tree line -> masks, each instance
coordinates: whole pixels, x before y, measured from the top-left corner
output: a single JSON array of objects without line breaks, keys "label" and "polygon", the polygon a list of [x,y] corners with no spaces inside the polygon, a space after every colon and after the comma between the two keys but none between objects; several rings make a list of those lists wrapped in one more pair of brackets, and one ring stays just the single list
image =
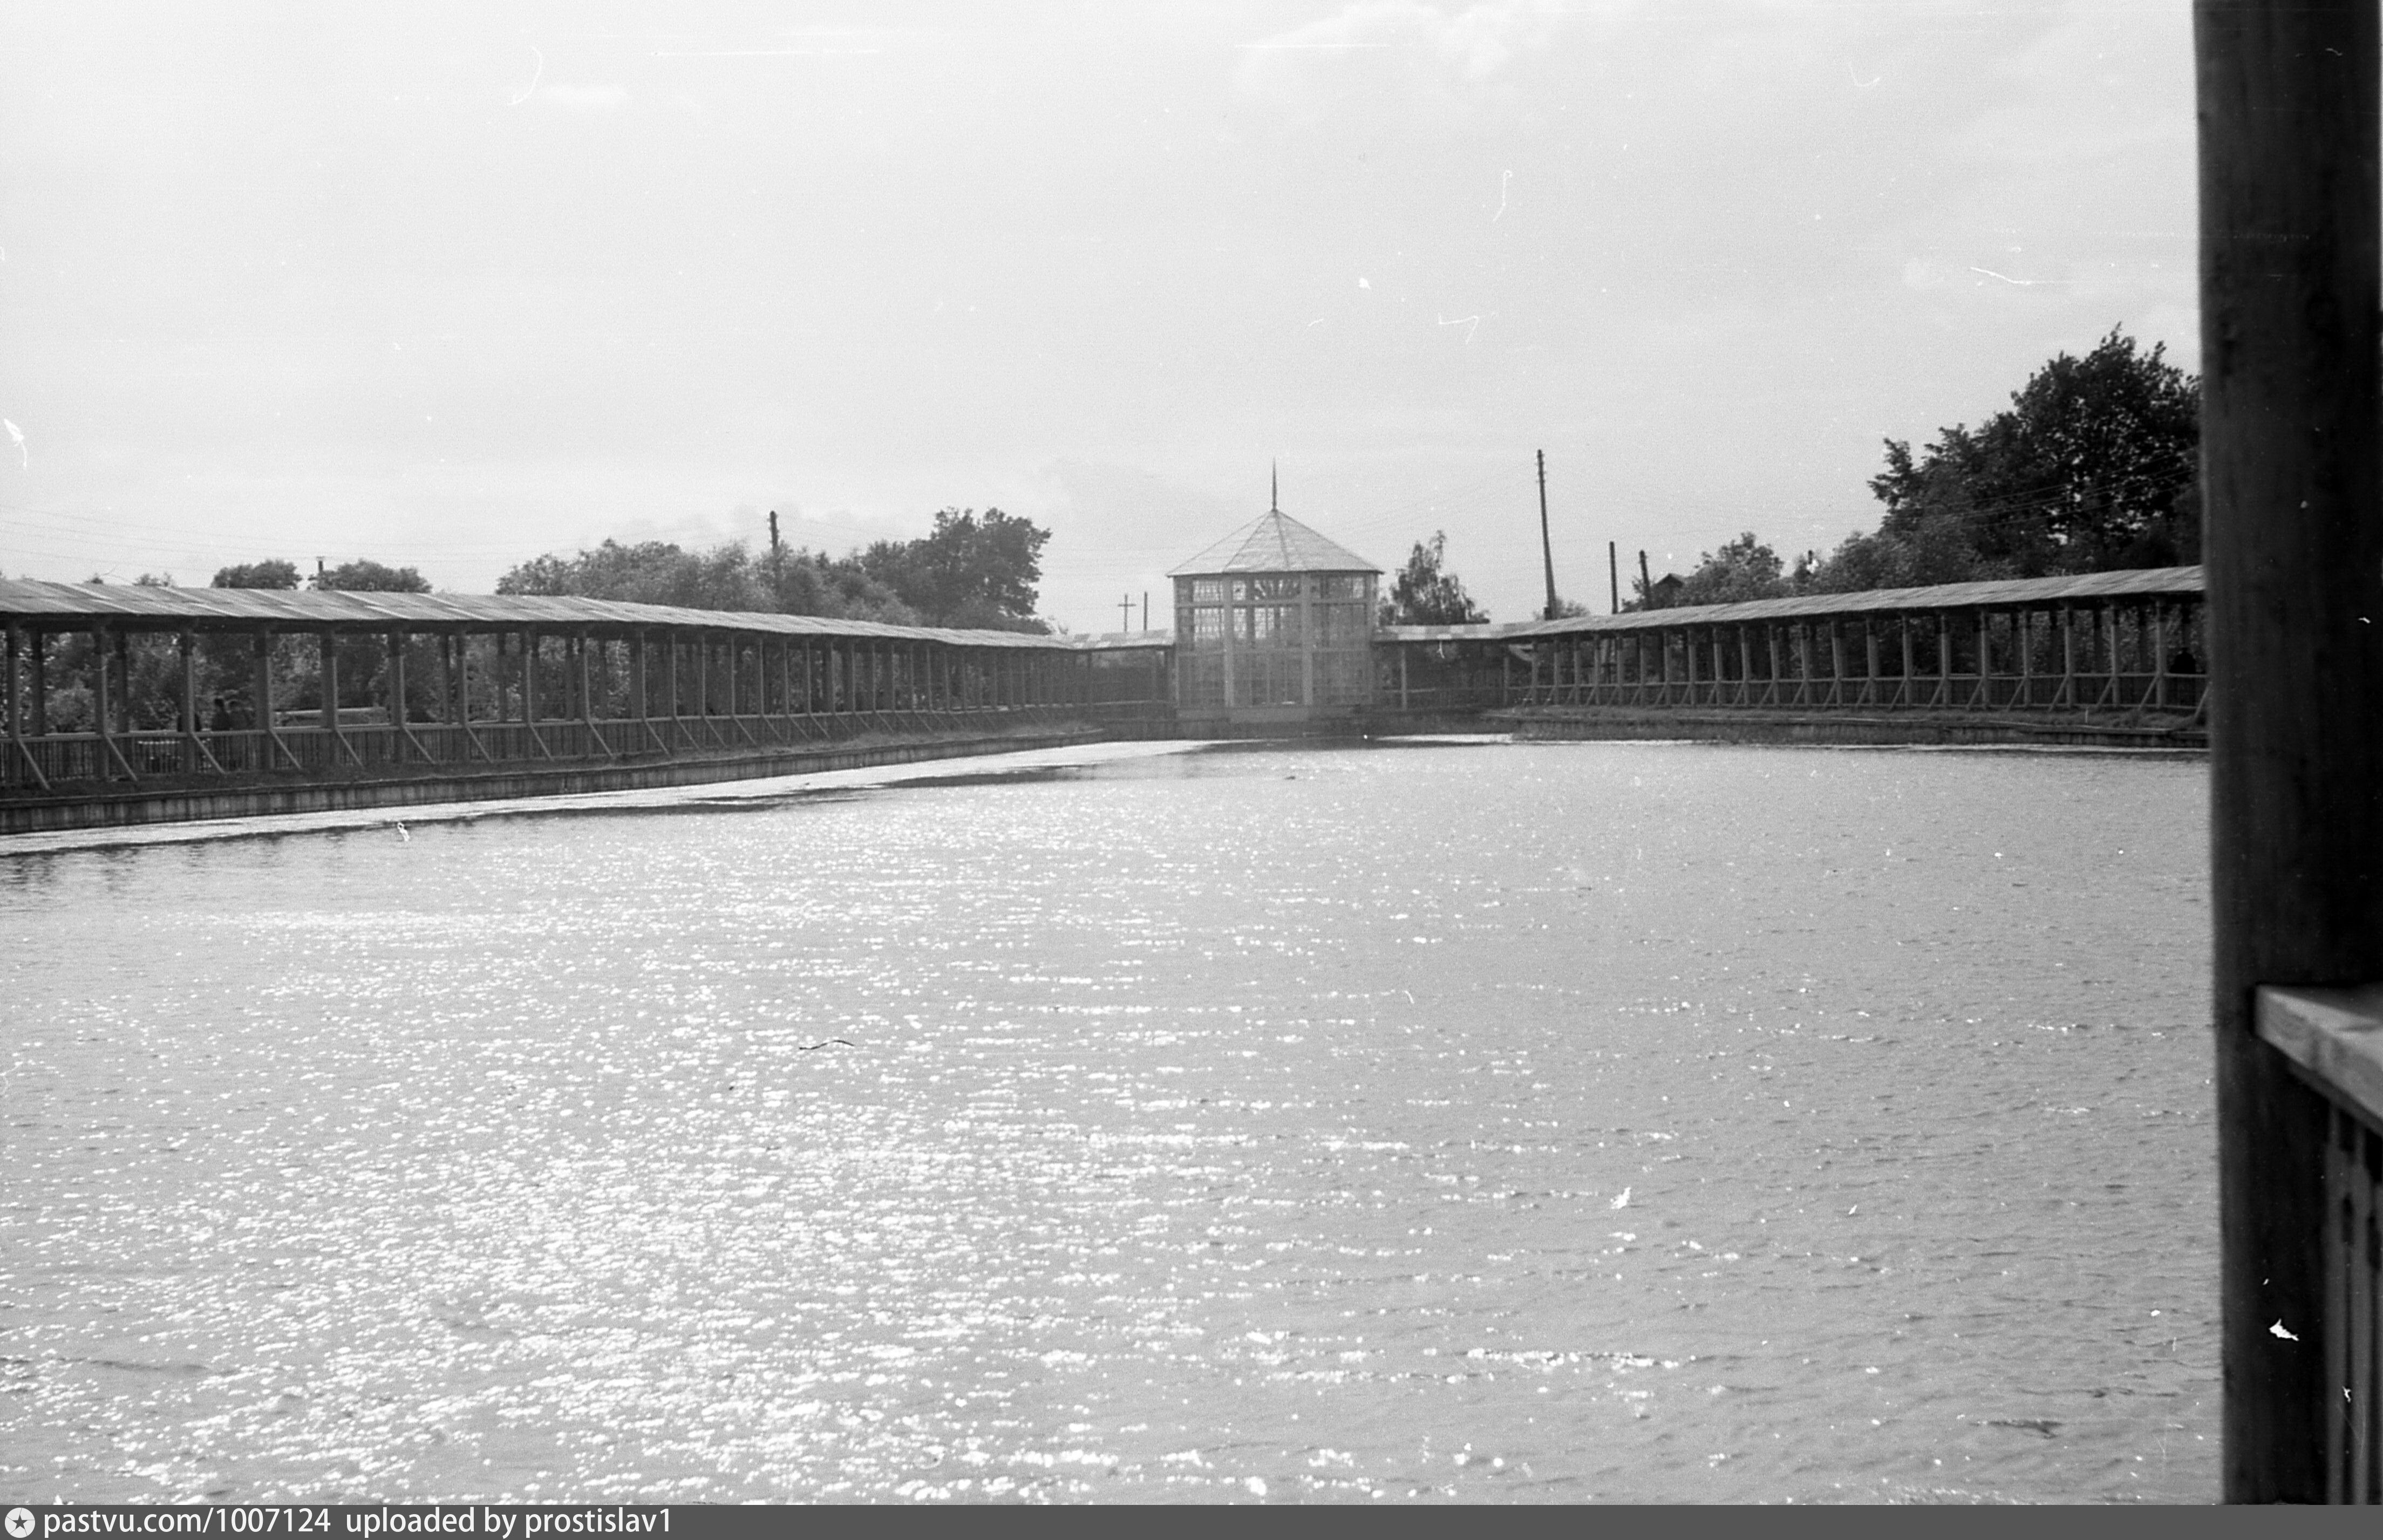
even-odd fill
[{"label": "tree line", "polygon": [[2145,350],[2116,327],[2081,359],[2063,352],[2037,369],[2004,409],[1975,426],[1949,426],[1916,451],[1908,441],[1886,440],[1884,467],[1868,485],[1885,511],[1876,529],[1852,534],[1826,556],[1808,550],[1790,566],[1751,530],[1706,553],[1686,575],[1634,579],[1631,609],[1710,604],[1772,598],[2192,564],[2202,557],[2198,442],[2200,382],[2166,361],[2164,343]]},{"label": "tree line", "polygon": [[[1827,555],[1807,550],[1790,564],[1753,530],[1704,553],[1687,574],[1634,575],[1625,611],[1784,597],[2190,564],[2201,560],[2198,432],[2201,382],[2166,361],[2164,343],[2145,350],[2116,326],[2083,358],[2062,352],[2036,370],[2004,409],[1977,425],[1947,427],[1918,450],[1908,441],[1886,439],[1884,467],[1868,485],[1884,511],[1877,528],[1853,533]],[[1488,618],[1444,565],[1444,534],[1415,545],[1380,602],[1383,623],[1465,624]],[[1585,613],[1583,606],[1560,598],[1558,614]]]},{"label": "tree line", "polygon": [[784,548],[774,537],[763,551],[737,540],[696,552],[662,541],[626,545],[611,540],[572,555],[549,554],[515,566],[497,582],[499,594],[577,596],[704,609],[813,615],[904,624],[1047,633],[1050,623],[1036,616],[1042,553],[1049,533],[1031,521],[991,508],[982,512],[948,508],[938,512],[929,535],[908,541],[880,540],[843,557],[804,548]]},{"label": "tree line", "polygon": [[[500,594],[584,597],[698,609],[812,615],[908,624],[1046,633],[1052,626],[1035,614],[1046,531],[1028,519],[992,509],[940,511],[929,534],[912,540],[878,540],[844,557],[779,543],[772,513],[767,548],[737,540],[693,551],[672,543],[605,541],[592,549],[541,555],[511,568],[496,584]],[[433,586],[417,570],[361,559],[304,574],[289,560],[268,559],[219,568],[209,586],[243,589],[427,593]],[[193,659],[204,725],[220,730],[258,725],[247,638],[202,635]],[[127,636],[123,721],[135,731],[169,729],[177,719],[180,664],[170,637]],[[89,634],[65,632],[55,638],[47,659],[46,710],[53,732],[91,731],[95,726],[89,672],[93,660]],[[311,638],[280,637],[271,654],[274,705],[283,714],[316,712],[323,706],[319,646]],[[380,637],[360,636],[335,640],[340,708],[371,708],[385,702],[388,657]],[[418,636],[407,645],[408,717],[426,721],[439,714],[436,642]],[[174,586],[173,575],[143,573],[137,585]],[[494,690],[493,671],[483,667],[474,689]],[[475,708],[492,711],[500,703],[490,698]]]}]

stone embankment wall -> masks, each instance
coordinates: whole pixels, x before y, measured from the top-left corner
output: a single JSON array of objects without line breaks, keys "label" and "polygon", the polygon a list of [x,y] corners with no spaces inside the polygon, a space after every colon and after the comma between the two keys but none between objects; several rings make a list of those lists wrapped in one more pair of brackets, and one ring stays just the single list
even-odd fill
[{"label": "stone embankment wall", "polygon": [[1528,708],[1486,712],[1483,725],[1526,741],[1676,739],[1758,744],[2005,745],[2164,748],[2189,752],[2206,751],[2206,722],[2163,717],[2095,719],[2085,714],[1867,713],[1842,710],[1801,711],[1658,709],[1618,708]]}]

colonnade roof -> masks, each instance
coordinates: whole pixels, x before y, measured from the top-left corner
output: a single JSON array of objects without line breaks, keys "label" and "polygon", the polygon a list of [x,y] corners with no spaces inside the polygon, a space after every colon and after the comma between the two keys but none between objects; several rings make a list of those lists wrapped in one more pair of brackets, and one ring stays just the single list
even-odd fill
[{"label": "colonnade roof", "polygon": [[871,622],[766,612],[719,611],[572,597],[171,587],[0,579],[0,622],[80,630],[101,622],[127,630],[253,631],[264,628],[379,633],[401,630],[435,632],[544,629],[619,634],[638,629],[677,629],[814,637],[922,641],[966,647],[1075,650],[1087,645],[1084,639],[1005,631],[903,626]]},{"label": "colonnade roof", "polygon": [[2196,565],[1819,595],[1526,622],[1460,626],[1387,626],[1377,632],[1385,641],[1414,642],[1528,640],[1535,637],[1751,622],[1821,620],[1834,617],[1990,609],[2049,609],[2117,600],[2200,597],[2204,591],[2204,567]]}]

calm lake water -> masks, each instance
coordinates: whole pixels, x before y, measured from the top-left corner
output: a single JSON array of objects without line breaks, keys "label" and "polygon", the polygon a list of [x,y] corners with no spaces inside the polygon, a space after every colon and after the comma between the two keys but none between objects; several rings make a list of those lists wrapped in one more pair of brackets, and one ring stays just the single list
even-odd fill
[{"label": "calm lake water", "polygon": [[2213,1499],[2219,1479],[2204,765],[2115,756],[1470,743],[1366,748],[1098,753],[1002,778],[972,760],[906,784],[711,789],[672,806],[1,857],[0,1494],[75,1499],[1715,1500]]}]

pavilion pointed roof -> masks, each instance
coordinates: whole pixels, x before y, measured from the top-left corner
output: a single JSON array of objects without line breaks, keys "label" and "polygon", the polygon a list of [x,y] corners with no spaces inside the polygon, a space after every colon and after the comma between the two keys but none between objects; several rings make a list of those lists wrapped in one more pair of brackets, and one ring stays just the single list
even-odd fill
[{"label": "pavilion pointed roof", "polygon": [[1379,573],[1381,569],[1276,509],[1231,533],[1190,560],[1170,570],[1168,576],[1259,573],[1330,572],[1339,573]]}]

